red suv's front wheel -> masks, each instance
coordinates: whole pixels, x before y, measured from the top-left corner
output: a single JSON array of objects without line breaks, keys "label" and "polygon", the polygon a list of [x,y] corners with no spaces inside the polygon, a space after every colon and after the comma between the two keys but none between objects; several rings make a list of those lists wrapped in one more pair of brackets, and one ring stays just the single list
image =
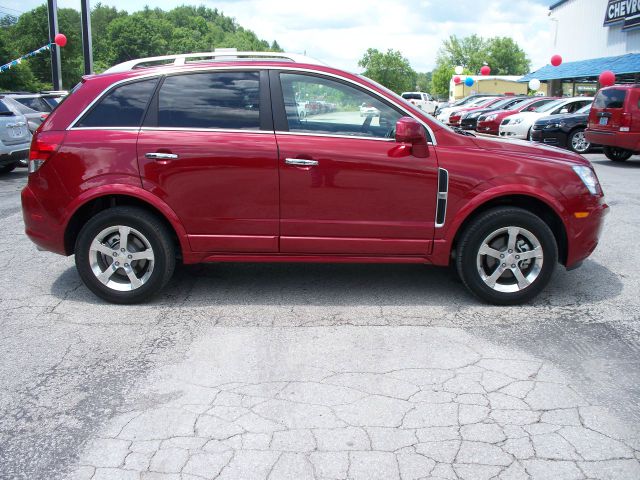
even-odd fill
[{"label": "red suv's front wheel", "polygon": [[500,207],[488,211],[473,219],[463,233],[458,246],[457,269],[465,285],[478,297],[490,303],[499,304],[515,304],[528,301],[540,292],[550,280],[558,258],[557,244],[554,236],[548,225],[536,215],[524,209],[511,207]]},{"label": "red suv's front wheel", "polygon": [[159,291],[170,280],[175,264],[175,253],[170,234],[164,224],[153,215],[142,209],[134,207],[115,207],[99,213],[87,222],[82,229],[76,242],[75,257],[77,269],[86,286],[99,297],[114,303],[134,303],[142,301]]}]

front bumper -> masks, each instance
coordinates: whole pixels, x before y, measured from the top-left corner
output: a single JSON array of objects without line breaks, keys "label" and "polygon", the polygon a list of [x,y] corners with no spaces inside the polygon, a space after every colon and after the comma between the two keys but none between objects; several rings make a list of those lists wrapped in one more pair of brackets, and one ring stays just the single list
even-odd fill
[{"label": "front bumper", "polygon": [[495,135],[499,135],[499,124],[494,121],[477,121],[476,132]]},{"label": "front bumper", "polygon": [[[572,208],[571,219],[568,225],[567,238],[568,236],[568,245],[567,258],[565,266],[570,269],[576,266],[593,253],[598,244],[604,224],[605,217],[609,212],[609,207],[604,200],[603,196],[597,197],[593,196],[585,202]],[[585,211],[590,214],[584,218],[576,218],[573,214],[578,211]]]},{"label": "front bumper", "polygon": [[500,125],[499,130],[499,136],[503,137],[521,139],[527,139],[529,129],[529,125],[522,123],[517,124],[512,124]]},{"label": "front bumper", "polygon": [[568,147],[567,146],[567,139],[566,134],[559,129],[541,129],[539,130],[533,129],[531,133],[531,139],[536,142],[543,143],[547,145],[556,146],[564,148]]}]

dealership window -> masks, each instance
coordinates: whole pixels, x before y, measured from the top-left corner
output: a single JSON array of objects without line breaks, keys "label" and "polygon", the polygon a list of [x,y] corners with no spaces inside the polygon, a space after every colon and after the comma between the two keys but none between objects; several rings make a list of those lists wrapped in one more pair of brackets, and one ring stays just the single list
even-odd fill
[{"label": "dealership window", "polygon": [[136,127],[140,126],[141,120],[151,96],[157,84],[157,79],[153,79],[130,83],[117,87],[110,92],[103,98],[98,103],[76,126],[81,127],[92,127],[96,128],[117,127]]},{"label": "dealership window", "polygon": [[259,72],[217,72],[213,73],[203,73],[168,76],[160,87],[158,105],[158,126],[172,128],[204,128],[227,129],[260,130],[259,105],[260,92]]},{"label": "dealership window", "polygon": [[380,138],[391,138],[397,121],[403,114],[372,95],[339,81],[311,75],[282,73],[281,80],[289,131],[295,132],[328,134]]}]

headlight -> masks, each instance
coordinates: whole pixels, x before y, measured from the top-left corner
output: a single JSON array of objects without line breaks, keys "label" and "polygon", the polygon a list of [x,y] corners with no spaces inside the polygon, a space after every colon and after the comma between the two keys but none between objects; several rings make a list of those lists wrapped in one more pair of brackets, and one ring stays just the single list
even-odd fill
[{"label": "headlight", "polygon": [[580,178],[589,191],[593,195],[597,195],[599,188],[599,183],[597,178],[593,170],[586,166],[572,166],[574,171]]},{"label": "headlight", "polygon": [[556,123],[551,123],[544,126],[545,129],[549,129],[560,128],[564,126],[564,123],[562,122],[554,122]]},{"label": "headlight", "polygon": [[518,124],[522,123],[523,119],[521,118],[517,118],[512,121],[513,124]]},{"label": "headlight", "polygon": [[495,120],[498,116],[497,114],[493,114],[488,116],[483,120],[487,121],[491,121]]}]

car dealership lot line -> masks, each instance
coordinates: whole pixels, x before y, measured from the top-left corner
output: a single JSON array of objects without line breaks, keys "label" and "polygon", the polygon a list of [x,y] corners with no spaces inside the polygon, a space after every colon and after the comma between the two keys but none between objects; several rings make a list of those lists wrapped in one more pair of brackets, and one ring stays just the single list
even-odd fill
[{"label": "car dealership lot line", "polygon": [[531,305],[503,309],[477,303],[448,270],[412,265],[252,265],[222,264],[180,268],[166,292],[151,304],[125,307],[101,303],[82,286],[71,259],[36,251],[23,234],[18,192],[26,174],[20,170],[0,179],[0,279],[5,287],[0,293],[0,478],[156,478],[141,471],[165,473],[167,478],[239,478],[378,478],[471,478],[471,474],[516,478],[525,471],[533,478],[638,478],[640,373],[638,283],[640,221],[640,159],[616,166],[601,155],[591,155],[611,207],[601,245],[583,267],[570,273],[558,268],[550,287]]}]

